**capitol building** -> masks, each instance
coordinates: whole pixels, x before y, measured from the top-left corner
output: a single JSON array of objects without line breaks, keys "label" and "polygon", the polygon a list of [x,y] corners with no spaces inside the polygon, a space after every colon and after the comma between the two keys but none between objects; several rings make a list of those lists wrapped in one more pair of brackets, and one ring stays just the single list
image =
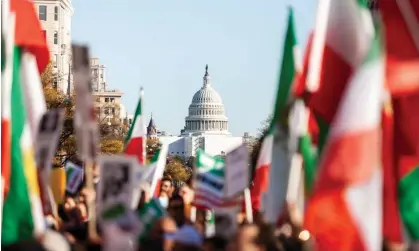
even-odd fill
[{"label": "capitol building", "polygon": [[211,155],[224,155],[231,150],[248,141],[250,138],[247,133],[242,137],[234,137],[228,130],[228,119],[221,97],[217,91],[213,88],[210,74],[208,73],[208,64],[205,69],[202,86],[194,95],[188,110],[188,115],[185,119],[185,126],[181,131],[179,136],[167,136],[159,134],[155,123],[152,116],[147,128],[147,136],[151,138],[158,138],[162,144],[168,144],[169,148],[169,154],[178,155],[185,157],[195,156],[197,149],[201,148]]}]

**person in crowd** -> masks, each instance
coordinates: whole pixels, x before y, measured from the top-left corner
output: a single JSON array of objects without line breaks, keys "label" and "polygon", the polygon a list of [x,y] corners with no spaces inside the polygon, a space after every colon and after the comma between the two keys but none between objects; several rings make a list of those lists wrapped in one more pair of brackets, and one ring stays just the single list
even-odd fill
[{"label": "person in crowd", "polygon": [[235,241],[231,242],[228,248],[229,251],[237,250],[238,251],[261,251],[265,250],[274,251],[285,251],[281,244],[275,237],[274,233],[274,229],[270,225],[264,224],[258,224],[260,225],[252,224],[244,224],[240,229],[239,227],[236,237]]},{"label": "person in crowd", "polygon": [[169,204],[167,210],[168,214],[173,218],[176,223],[177,227],[180,227],[185,224],[187,220],[185,216],[185,210],[183,198],[178,195],[176,195],[171,198],[170,197]]},{"label": "person in crowd", "polygon": [[173,185],[173,181],[170,176],[166,176],[161,180],[160,191],[160,192],[164,192],[170,197],[171,197],[174,189]]},{"label": "person in crowd", "polygon": [[163,208],[167,208],[169,204],[169,197],[168,193],[162,190],[161,190],[159,194],[158,201],[159,199],[160,204]]}]

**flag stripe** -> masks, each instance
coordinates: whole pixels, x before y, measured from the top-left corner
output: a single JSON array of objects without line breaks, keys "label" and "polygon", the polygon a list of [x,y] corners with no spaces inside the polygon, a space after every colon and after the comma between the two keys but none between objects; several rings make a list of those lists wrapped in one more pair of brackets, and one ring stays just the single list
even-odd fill
[{"label": "flag stripe", "polygon": [[[414,0],[406,0],[400,1],[397,0],[393,1],[380,1],[380,10],[386,29],[385,35],[387,63],[386,74],[387,85],[391,93],[398,95],[419,90],[419,71],[417,70],[419,67],[419,53],[417,45],[412,37],[418,36],[417,30],[413,35],[414,28],[410,30],[408,24],[412,18],[418,20],[419,14],[419,2]],[[416,25],[416,31],[418,27],[417,20],[413,25]],[[410,18],[408,18],[409,15],[405,16],[410,13]]]}]

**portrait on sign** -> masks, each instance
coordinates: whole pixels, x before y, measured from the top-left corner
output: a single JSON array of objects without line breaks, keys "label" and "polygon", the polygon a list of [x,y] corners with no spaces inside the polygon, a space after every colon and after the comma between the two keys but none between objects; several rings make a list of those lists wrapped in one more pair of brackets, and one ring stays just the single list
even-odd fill
[{"label": "portrait on sign", "polygon": [[101,220],[106,220],[103,215],[105,213],[119,205],[125,208],[129,208],[131,205],[135,176],[135,170],[137,161],[135,157],[119,156],[100,156],[99,162],[101,177],[99,184],[98,195],[98,211],[101,216]]},{"label": "portrait on sign", "polygon": [[52,110],[47,113],[45,113],[41,120],[40,125],[39,133],[43,134],[46,133],[54,133],[58,128],[61,116],[60,111],[56,110]]},{"label": "portrait on sign", "polygon": [[129,187],[130,166],[125,163],[104,163],[103,170],[101,174],[102,182],[104,182],[104,187],[102,194],[102,200],[107,200],[108,197],[116,197],[120,194],[124,193]]}]

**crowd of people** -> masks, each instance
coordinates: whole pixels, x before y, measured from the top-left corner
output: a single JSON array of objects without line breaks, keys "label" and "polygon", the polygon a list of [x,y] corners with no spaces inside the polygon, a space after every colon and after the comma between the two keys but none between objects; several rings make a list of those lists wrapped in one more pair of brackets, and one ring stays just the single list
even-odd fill
[{"label": "crowd of people", "polygon": [[[129,250],[121,247],[116,250],[173,251],[204,250],[208,251],[229,250],[245,251],[258,250],[313,250],[314,246],[308,232],[301,229],[299,222],[299,218],[294,209],[289,208],[287,216],[283,224],[276,228],[264,222],[259,214],[255,211],[252,223],[247,222],[243,213],[239,212],[237,216],[237,228],[234,233],[217,230],[208,236],[209,217],[210,211],[206,209],[196,209],[194,220],[191,215],[194,208],[193,204],[194,192],[190,185],[185,183],[178,187],[174,186],[175,182],[169,177],[164,177],[160,184],[159,197],[153,198],[147,191],[147,184],[141,184],[142,192],[137,208],[139,210],[152,200],[158,201],[159,205],[166,209],[166,214],[155,222],[144,238],[136,241]],[[35,240],[21,241],[8,246],[3,246],[4,250],[26,250],[30,251],[41,250],[51,251],[56,250],[110,250],[106,246],[109,238],[98,223],[99,239],[90,239],[88,232],[88,223],[90,219],[88,208],[88,202],[96,200],[96,192],[88,189],[82,184],[78,192],[74,194],[67,193],[63,202],[58,205],[58,215],[47,217],[47,224],[49,228],[45,235]],[[117,240],[122,240],[125,232],[128,233],[132,230],[119,225],[113,230],[118,232],[118,238],[112,236]],[[94,178],[99,182],[98,176]]]},{"label": "crowd of people", "polygon": [[[97,228],[100,238],[96,239],[89,238],[88,229],[88,222],[90,218],[88,210],[88,202],[96,199],[95,192],[82,186],[76,194],[66,194],[64,202],[58,206],[58,215],[47,217],[49,229],[46,234],[35,240],[26,240],[7,246],[2,246],[3,250],[12,250],[17,251],[21,250],[34,251],[40,250],[51,251],[58,250],[62,251],[69,250],[81,251],[98,250],[109,250],[174,251],[219,251],[223,250],[234,251],[296,251],[300,250],[309,251],[316,250],[315,241],[307,230],[302,229],[302,221],[301,212],[291,205],[287,205],[284,216],[276,227],[266,223],[259,212],[253,212],[253,222],[249,223],[246,219],[245,215],[241,210],[237,215],[237,227],[235,232],[225,232],[229,229],[218,229],[208,237],[209,217],[210,211],[206,209],[197,209],[195,219],[192,218],[194,192],[189,184],[183,183],[178,188],[170,177],[166,177],[161,181],[159,196],[154,199],[147,191],[147,184],[141,184],[141,196],[137,208],[139,210],[152,200],[158,201],[159,205],[165,209],[167,213],[156,221],[143,239],[123,238],[131,231],[130,227],[117,226],[109,233],[118,235],[111,238],[103,230],[99,224]],[[387,242],[382,250],[407,250],[405,246],[395,245]],[[109,241],[125,242],[125,245],[108,248]]]}]

